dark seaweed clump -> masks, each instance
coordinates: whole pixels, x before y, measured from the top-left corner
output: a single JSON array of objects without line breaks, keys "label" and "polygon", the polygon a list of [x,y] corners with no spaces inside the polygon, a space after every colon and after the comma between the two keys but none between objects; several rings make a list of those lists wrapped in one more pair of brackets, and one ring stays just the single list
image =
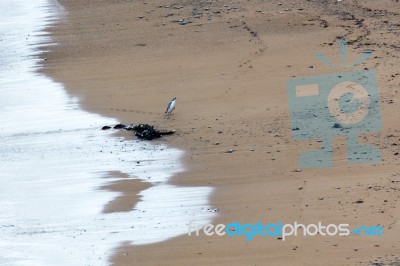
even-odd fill
[{"label": "dark seaweed clump", "polygon": [[[140,139],[149,140],[157,139],[165,135],[170,135],[174,133],[176,131],[170,131],[156,130],[154,126],[146,124],[130,125],[118,124],[113,127],[112,128],[117,129],[122,129],[130,131],[134,131],[135,135],[136,136]],[[101,130],[106,130],[111,129],[111,127],[112,126],[104,126]]]}]

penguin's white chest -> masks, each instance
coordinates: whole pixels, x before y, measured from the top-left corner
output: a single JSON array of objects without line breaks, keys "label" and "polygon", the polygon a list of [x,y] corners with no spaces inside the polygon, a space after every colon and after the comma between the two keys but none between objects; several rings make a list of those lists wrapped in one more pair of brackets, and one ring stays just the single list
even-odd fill
[{"label": "penguin's white chest", "polygon": [[169,109],[169,112],[173,111],[175,109],[175,105],[176,101],[174,101],[176,100],[172,101]]}]

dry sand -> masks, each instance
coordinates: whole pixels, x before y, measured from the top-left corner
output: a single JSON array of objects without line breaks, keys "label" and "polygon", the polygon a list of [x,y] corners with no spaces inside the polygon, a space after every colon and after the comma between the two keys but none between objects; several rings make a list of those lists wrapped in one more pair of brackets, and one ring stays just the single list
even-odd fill
[{"label": "dry sand", "polygon": [[[249,222],[262,222],[347,223],[357,226],[381,224],[384,228],[384,237],[293,237],[284,242],[275,238],[256,237],[252,242],[239,237],[182,236],[159,244],[143,246],[120,246],[110,260],[117,265],[368,265],[372,262],[395,262],[399,260],[400,234],[398,199],[400,191],[399,149],[400,141],[399,96],[400,4],[395,0],[372,1],[284,1],[235,1],[104,1],[59,1],[67,10],[67,16],[51,29],[52,35],[59,44],[46,53],[45,72],[65,85],[71,95],[79,97],[84,110],[118,118],[123,123],[151,123],[167,129],[176,129],[178,134],[161,141],[186,151],[185,162],[189,170],[173,178],[172,184],[188,186],[212,186],[217,189],[210,199],[212,207],[219,209],[217,219],[212,223]],[[351,165],[345,160],[346,143],[344,138],[334,139],[334,166],[328,169],[307,169],[297,172],[297,159],[300,152],[311,147],[317,147],[317,143],[297,143],[292,138],[286,91],[286,80],[294,76],[315,76],[349,69],[330,69],[315,59],[315,53],[320,50],[338,64],[339,54],[336,38],[344,35],[349,41],[349,62],[355,60],[365,49],[373,49],[374,57],[354,69],[370,68],[377,70],[383,126],[381,133],[368,135],[364,141],[376,144],[382,151],[384,160],[378,165]],[[130,195],[106,207],[106,211],[119,211],[133,206],[141,184],[126,185],[113,184],[108,189],[129,191]],[[163,116],[165,106],[172,96],[177,96],[177,108],[169,120]],[[184,25],[171,21],[180,19],[192,22]]]}]

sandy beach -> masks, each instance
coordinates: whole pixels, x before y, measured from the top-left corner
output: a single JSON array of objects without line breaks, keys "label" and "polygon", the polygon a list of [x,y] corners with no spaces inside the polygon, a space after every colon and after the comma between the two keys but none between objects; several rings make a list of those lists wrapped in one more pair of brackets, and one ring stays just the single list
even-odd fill
[{"label": "sandy beach", "polygon": [[[384,228],[384,236],[297,236],[284,241],[276,237],[256,237],[249,242],[243,237],[193,236],[183,235],[156,244],[136,245],[126,242],[115,248],[109,259],[111,265],[397,265],[400,260],[400,210],[398,205],[400,189],[399,151],[400,139],[399,95],[400,81],[399,57],[400,53],[400,4],[396,0],[368,1],[230,1],[72,1],[59,0],[65,13],[49,30],[57,45],[44,48],[43,73],[64,85],[69,95],[78,98],[80,106],[86,111],[115,119],[126,124],[149,123],[163,129],[176,130],[176,134],[154,142],[183,150],[183,160],[186,170],[175,175],[169,184],[180,187],[207,187],[215,188],[209,199],[211,212],[216,214],[212,224],[276,222],[308,224],[322,222],[326,224],[379,225]],[[315,76],[366,69],[376,70],[382,127],[379,132],[360,135],[361,142],[375,145],[382,153],[382,161],[376,164],[351,164],[346,159],[346,137],[333,138],[333,166],[328,168],[304,169],[298,166],[298,157],[303,150],[321,147],[317,140],[298,142],[293,139],[286,83],[289,78]],[[107,190],[123,192],[124,196],[103,207],[106,213],[127,211],[142,199],[137,195],[149,186],[136,181],[108,184]],[[374,55],[357,67],[341,66],[338,39],[343,37],[348,41],[347,62],[351,66],[364,51],[371,50]],[[167,102],[177,96],[177,107],[168,120],[164,114]],[[323,53],[338,66],[333,69],[315,58],[317,52]],[[130,138],[129,133],[116,133],[121,137]]]}]

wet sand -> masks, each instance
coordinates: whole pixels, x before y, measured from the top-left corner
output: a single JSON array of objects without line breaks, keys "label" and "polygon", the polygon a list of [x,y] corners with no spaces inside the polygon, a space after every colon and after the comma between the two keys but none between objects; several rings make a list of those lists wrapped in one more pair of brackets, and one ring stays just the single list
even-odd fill
[{"label": "wet sand", "polygon": [[[218,215],[213,224],[234,222],[249,223],[263,222],[348,223],[355,226],[380,224],[384,229],[384,237],[293,237],[284,242],[278,239],[257,237],[251,241],[238,237],[190,237],[185,235],[157,244],[141,246],[121,245],[110,260],[116,265],[203,265],[208,264],[229,265],[367,265],[373,262],[396,262],[399,256],[399,213],[398,202],[400,185],[399,158],[400,133],[398,112],[400,71],[398,67],[400,27],[397,20],[400,8],[396,1],[343,1],[337,4],[333,1],[310,1],[294,4],[289,1],[252,3],[248,1],[224,2],[112,2],[106,1],[86,2],[61,0],[69,15],[50,31],[58,44],[45,54],[44,72],[64,84],[70,95],[79,97],[81,105],[88,111],[116,118],[123,123],[151,123],[163,128],[177,130],[177,135],[158,141],[184,150],[187,171],[177,174],[170,183],[179,186],[210,186],[216,188],[210,199],[212,207],[218,209]],[[301,151],[318,146],[317,141],[302,143],[293,141],[286,92],[286,82],[290,77],[314,76],[350,70],[344,67],[330,68],[315,59],[315,52],[323,52],[336,63],[340,62],[336,39],[342,35],[349,41],[348,62],[354,62],[363,50],[372,49],[375,55],[354,69],[375,69],[377,73],[383,128],[379,134],[367,134],[363,142],[377,145],[382,150],[383,160],[379,165],[349,164],[346,160],[346,143],[344,138],[333,139],[334,164],[332,168],[298,170],[297,159]],[[163,114],[167,103],[173,96],[177,96],[177,108],[169,120]],[[122,202],[107,209],[121,210],[130,205]]]},{"label": "wet sand", "polygon": [[174,186],[168,183],[170,178],[185,169],[181,159],[184,151],[159,143],[152,143],[136,140],[118,130],[101,130],[104,125],[116,125],[116,119],[84,111],[80,108],[77,98],[67,94],[62,84],[39,72],[41,65],[47,58],[42,56],[43,48],[53,43],[46,29],[65,14],[56,1],[46,0],[34,1],[22,0],[14,3],[0,2],[0,14],[3,19],[0,24],[0,49],[3,53],[0,58],[0,97],[1,151],[0,176],[0,227],[2,231],[0,239],[0,265],[107,265],[114,248],[124,242],[139,244],[158,243],[186,233],[187,220],[195,219],[202,224],[209,223],[216,215],[210,209],[208,198],[214,189],[210,186],[194,187]]}]

